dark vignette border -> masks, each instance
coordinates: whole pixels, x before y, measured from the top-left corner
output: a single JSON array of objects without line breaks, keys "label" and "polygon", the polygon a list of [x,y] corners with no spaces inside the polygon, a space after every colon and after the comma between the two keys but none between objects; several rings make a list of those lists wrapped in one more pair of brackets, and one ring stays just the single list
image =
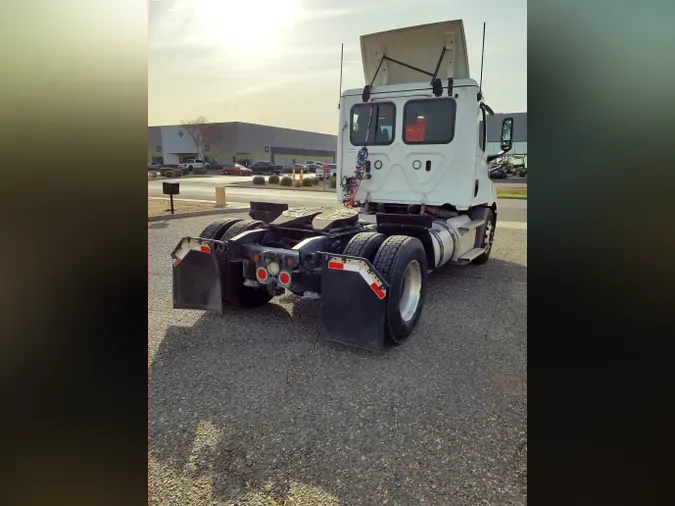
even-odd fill
[{"label": "dark vignette border", "polygon": [[667,60],[669,29],[658,17],[668,15],[666,3],[634,4],[630,2],[551,2],[528,3],[528,163],[532,166],[528,184],[528,312],[528,501],[532,504],[654,504],[664,492],[659,486],[666,475],[662,449],[672,438],[661,420],[668,407],[664,390],[670,336],[674,335],[672,321],[672,233],[665,233],[674,211],[672,164],[667,159],[673,128],[663,107],[672,107],[673,72],[659,63]]}]

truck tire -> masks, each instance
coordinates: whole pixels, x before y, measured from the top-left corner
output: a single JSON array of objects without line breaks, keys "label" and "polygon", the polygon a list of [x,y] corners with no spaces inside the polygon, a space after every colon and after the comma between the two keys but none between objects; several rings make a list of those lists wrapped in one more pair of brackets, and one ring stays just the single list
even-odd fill
[{"label": "truck tire", "polygon": [[198,237],[210,239],[220,240],[223,236],[233,225],[243,220],[237,218],[230,218],[232,219],[219,220],[212,223],[208,226],[200,233]]},{"label": "truck tire", "polygon": [[259,220],[242,220],[230,227],[224,235],[222,239],[231,239],[236,236],[243,232],[251,230],[259,227],[264,223]]},{"label": "truck tire", "polygon": [[365,258],[372,263],[378,250],[387,237],[386,235],[378,232],[360,232],[353,236],[341,254]]},{"label": "truck tire", "polygon": [[[267,304],[273,297],[268,291],[266,287],[249,287],[243,285],[244,280],[242,270],[231,271],[233,270],[221,267],[221,286],[228,288],[223,290],[223,301],[228,304],[233,306],[245,308],[256,308]],[[236,223],[227,230],[222,238],[226,240],[234,237],[243,232],[257,228],[264,223],[259,220],[244,220]],[[219,251],[216,253],[219,263],[226,263],[228,260],[225,255],[225,251]]]},{"label": "truck tire", "polygon": [[191,164],[188,168],[188,173],[192,173],[193,171],[193,167]]},{"label": "truck tire", "polygon": [[496,226],[496,220],[494,212],[490,209],[485,216],[486,224],[485,224],[483,241],[481,247],[485,249],[484,253],[474,259],[471,263],[478,265],[483,265],[489,260],[493,245]]},{"label": "truck tire", "polygon": [[427,260],[424,248],[420,240],[416,238],[399,235],[389,237],[382,243],[375,256],[373,265],[390,285],[388,296],[386,300],[387,304],[385,323],[385,338],[388,344],[400,344],[414,331],[422,312],[426,292]]}]

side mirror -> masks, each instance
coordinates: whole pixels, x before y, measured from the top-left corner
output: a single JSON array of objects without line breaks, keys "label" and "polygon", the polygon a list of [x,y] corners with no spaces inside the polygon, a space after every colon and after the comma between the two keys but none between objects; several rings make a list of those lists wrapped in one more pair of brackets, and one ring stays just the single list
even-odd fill
[{"label": "side mirror", "polygon": [[509,152],[512,148],[512,138],[513,118],[509,117],[504,119],[502,123],[501,132],[500,149],[504,152]]}]

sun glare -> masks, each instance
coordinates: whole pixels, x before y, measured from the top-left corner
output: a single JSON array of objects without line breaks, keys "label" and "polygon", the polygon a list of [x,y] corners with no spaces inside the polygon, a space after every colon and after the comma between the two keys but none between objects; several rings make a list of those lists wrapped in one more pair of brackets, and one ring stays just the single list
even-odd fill
[{"label": "sun glare", "polygon": [[196,17],[198,21],[197,31],[199,37],[215,44],[234,47],[248,53],[270,50],[283,39],[284,31],[292,28],[299,12],[299,0],[193,0]]}]

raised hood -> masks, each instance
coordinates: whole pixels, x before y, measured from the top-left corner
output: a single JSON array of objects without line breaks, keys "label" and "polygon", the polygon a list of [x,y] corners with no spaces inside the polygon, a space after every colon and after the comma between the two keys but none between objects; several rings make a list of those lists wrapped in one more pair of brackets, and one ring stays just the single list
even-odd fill
[{"label": "raised hood", "polygon": [[[377,73],[374,85],[413,83],[431,80],[431,76],[435,71],[444,48],[445,52],[441,61],[437,76],[444,80],[450,77],[456,79],[469,78],[469,68],[464,29],[462,20],[450,21],[409,27],[360,36],[362,60],[366,84],[370,84]],[[422,70],[431,75],[426,75],[417,71],[386,59],[382,61],[383,56]]]}]

